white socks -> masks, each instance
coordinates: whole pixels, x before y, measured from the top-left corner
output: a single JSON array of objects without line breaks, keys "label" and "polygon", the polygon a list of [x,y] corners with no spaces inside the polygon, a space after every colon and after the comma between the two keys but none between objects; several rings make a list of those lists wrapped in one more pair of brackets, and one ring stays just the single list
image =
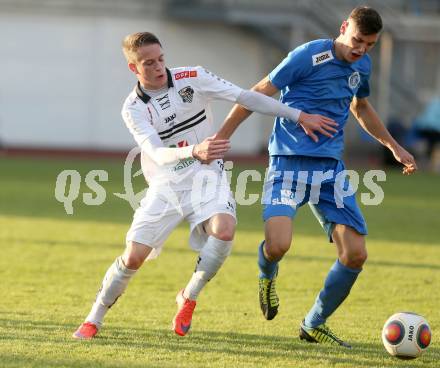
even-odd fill
[{"label": "white socks", "polygon": [[104,316],[111,307],[125,290],[131,278],[136,272],[137,270],[128,269],[124,264],[121,257],[118,257],[107,271],[103,280],[102,285],[96,297],[96,299],[89,314],[84,321],[95,323],[98,327],[101,327]]},{"label": "white socks", "polygon": [[184,297],[192,300],[196,300],[199,293],[209,280],[213,278],[231,252],[232,246],[232,241],[222,241],[210,235],[206,243],[200,252],[195,271],[191,279],[184,290]]},{"label": "white socks", "polygon": [[[191,279],[185,288],[184,297],[192,300],[196,300],[199,293],[209,280],[213,278],[224,262],[230,253],[232,248],[232,241],[222,241],[210,235],[204,246],[200,252],[198,261],[194,272]],[[121,257],[119,256],[107,271],[104,278],[100,289],[90,312],[85,321],[93,323],[99,328],[102,326],[103,320],[105,315],[110,308],[117,300],[125,290],[130,280],[137,270],[128,269],[124,264]]]}]

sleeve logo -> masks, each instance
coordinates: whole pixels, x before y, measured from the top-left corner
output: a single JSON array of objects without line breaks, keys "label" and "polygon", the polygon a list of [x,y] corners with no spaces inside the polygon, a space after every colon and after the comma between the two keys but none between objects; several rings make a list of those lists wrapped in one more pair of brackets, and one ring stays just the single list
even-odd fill
[{"label": "sleeve logo", "polygon": [[334,59],[331,50],[327,50],[327,51],[317,54],[316,54],[312,56],[313,66],[315,66],[329,61],[333,59]]},{"label": "sleeve logo", "polygon": [[174,74],[175,80],[179,80],[181,79],[197,77],[197,71],[195,70],[191,70],[193,71],[186,71]]}]

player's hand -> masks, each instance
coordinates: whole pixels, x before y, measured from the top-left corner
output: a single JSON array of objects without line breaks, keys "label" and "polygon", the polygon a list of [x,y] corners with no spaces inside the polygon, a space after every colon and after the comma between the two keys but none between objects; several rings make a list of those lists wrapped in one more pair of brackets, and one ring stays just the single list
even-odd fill
[{"label": "player's hand", "polygon": [[308,114],[304,112],[301,112],[298,122],[302,127],[305,132],[310,138],[316,142],[318,142],[318,137],[314,132],[318,132],[328,137],[333,138],[333,133],[337,133],[337,129],[335,127],[339,125],[334,120],[318,114]]},{"label": "player's hand", "polygon": [[404,175],[409,175],[413,173],[418,169],[414,157],[407,151],[402,147],[400,146],[395,147],[397,148],[392,149],[392,152],[396,160],[404,165],[404,167],[402,171]]},{"label": "player's hand", "polygon": [[193,149],[193,157],[197,159],[203,163],[208,163],[216,159],[223,159],[224,155],[230,148],[230,144],[229,140],[215,140],[214,137],[207,137],[204,141],[200,143],[195,145]]}]

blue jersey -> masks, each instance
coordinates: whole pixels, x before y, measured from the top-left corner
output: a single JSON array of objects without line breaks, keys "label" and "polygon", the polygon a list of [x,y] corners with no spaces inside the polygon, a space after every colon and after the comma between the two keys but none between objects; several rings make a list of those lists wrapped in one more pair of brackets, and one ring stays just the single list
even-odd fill
[{"label": "blue jersey", "polygon": [[350,63],[336,59],[333,39],[323,39],[313,41],[302,45],[293,50],[269,75],[270,82],[281,91],[280,100],[286,104],[311,114],[320,114],[334,119],[339,125],[332,139],[318,133],[319,142],[315,143],[311,138],[306,135],[302,127],[284,118],[276,118],[273,131],[269,143],[269,155],[295,155],[319,157],[328,157],[340,160],[342,156],[344,142],[343,129],[348,117],[350,104],[354,96],[361,98],[369,96],[369,78],[371,70],[371,61],[369,55],[364,55],[360,60]]}]

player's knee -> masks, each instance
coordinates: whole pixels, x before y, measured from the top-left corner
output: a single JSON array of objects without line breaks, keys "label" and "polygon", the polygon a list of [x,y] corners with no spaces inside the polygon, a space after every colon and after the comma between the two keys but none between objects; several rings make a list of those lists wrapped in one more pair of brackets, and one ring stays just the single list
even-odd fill
[{"label": "player's knee", "polygon": [[130,251],[128,250],[123,254],[122,259],[124,263],[125,266],[129,269],[135,270],[139,269],[142,265],[145,259],[143,256],[135,252]]},{"label": "player's knee", "polygon": [[145,260],[152,250],[152,248],[144,244],[138,243],[134,241],[127,241],[126,248],[122,257],[125,266],[130,269],[135,270],[139,269],[142,265]]},{"label": "player's knee", "polygon": [[218,239],[224,241],[232,241],[234,237],[235,231],[235,226],[228,225],[224,224],[226,225],[219,226],[213,230],[213,236]]},{"label": "player's knee", "polygon": [[269,237],[269,239],[266,239],[266,252],[270,259],[281,259],[284,255],[289,249],[290,247],[290,239],[285,239],[273,237]]},{"label": "player's knee", "polygon": [[221,231],[215,234],[214,236],[218,239],[224,241],[232,241],[234,237],[234,231],[230,231],[224,230],[226,231]]},{"label": "player's knee", "polygon": [[358,269],[362,267],[366,261],[368,257],[367,251],[365,249],[361,249],[354,252],[350,252],[343,255],[341,260],[343,264],[350,268]]},{"label": "player's knee", "polygon": [[144,261],[145,260],[136,255],[128,254],[130,255],[124,255],[123,257],[123,261],[125,266],[130,269],[135,270],[139,269],[142,265]]}]

